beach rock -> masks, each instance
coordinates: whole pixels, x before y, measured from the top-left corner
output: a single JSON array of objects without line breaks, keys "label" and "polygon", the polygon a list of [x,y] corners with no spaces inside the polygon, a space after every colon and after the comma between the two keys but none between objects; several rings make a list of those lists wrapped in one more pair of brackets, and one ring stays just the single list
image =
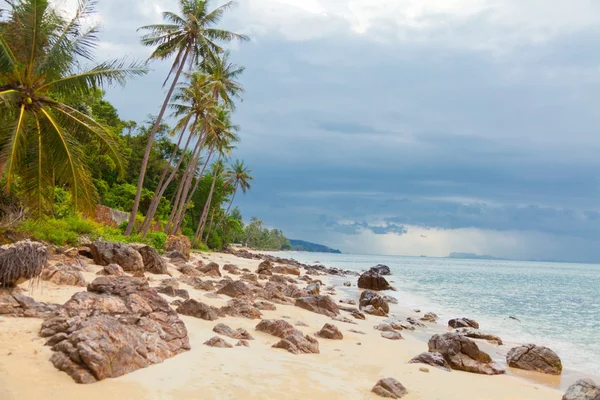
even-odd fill
[{"label": "beach rock", "polygon": [[122,268],[117,264],[110,264],[102,267],[104,268],[96,274],[98,275],[109,276],[124,276],[124,272]]},{"label": "beach rock", "polygon": [[213,328],[213,332],[235,339],[253,340],[253,338],[245,329],[241,328],[234,330],[228,326],[224,324],[218,324]]},{"label": "beach rock", "polygon": [[350,315],[356,319],[363,320],[367,319],[366,318],[366,316],[361,312],[357,310],[355,310],[350,312]]},{"label": "beach rock", "polygon": [[297,281],[293,278],[282,275],[274,275],[270,277],[269,276],[269,281],[275,283],[286,284],[290,283],[294,283]]},{"label": "beach rock", "polygon": [[562,398],[562,400],[600,400],[600,386],[596,385],[593,380],[587,379],[582,379],[577,381],[577,382],[570,386]]},{"label": "beach rock", "polygon": [[186,300],[190,299],[189,293],[187,290],[181,289],[176,289],[175,287],[171,286],[160,286],[156,288],[156,289],[158,293],[164,294],[171,297],[180,297]]},{"label": "beach rock", "polygon": [[298,321],[295,325],[298,326],[307,327],[310,326],[305,323],[301,321]]},{"label": "beach rock", "polygon": [[409,393],[404,386],[394,378],[386,378],[378,381],[376,385],[373,387],[372,392],[378,395],[378,396],[386,398],[399,399],[403,397]]},{"label": "beach rock", "polygon": [[347,323],[351,324],[356,325],[357,323],[350,319],[346,317],[340,316],[335,316],[337,317],[333,317],[332,320],[338,321],[340,322]]},{"label": "beach rock", "polygon": [[348,281],[347,281],[342,284],[346,287],[351,287],[352,285],[352,283]]},{"label": "beach rock", "polygon": [[246,340],[239,340],[236,345],[236,347],[244,346],[245,347],[250,347],[250,345],[248,341]]},{"label": "beach rock", "polygon": [[236,298],[229,301],[226,306],[220,308],[220,313],[223,314],[235,317],[240,317],[250,319],[261,319],[262,315],[260,311],[256,308],[252,302],[246,299]]},{"label": "beach rock", "polygon": [[399,333],[394,331],[392,332],[382,332],[381,335],[384,338],[391,340],[398,340],[403,339],[402,335]]},{"label": "beach rock", "polygon": [[155,274],[168,274],[167,262],[163,259],[153,247],[145,245],[135,246],[133,247],[139,252],[142,257],[143,262],[144,266],[144,270],[150,273]]},{"label": "beach rock", "polygon": [[219,313],[217,309],[213,307],[209,306],[194,299],[187,299],[182,305],[178,307],[176,311],[180,314],[198,318],[205,320],[212,321],[219,319]]},{"label": "beach rock", "polygon": [[270,276],[273,275],[273,270],[272,272],[273,267],[271,263],[270,262],[265,260],[259,264],[258,268],[256,272],[259,275],[266,275]]},{"label": "beach rock", "polygon": [[389,267],[385,265],[381,264],[379,264],[375,266],[370,268],[370,271],[372,271],[380,275],[385,276],[391,275],[391,272]]},{"label": "beach rock", "polygon": [[16,293],[0,292],[0,315],[14,317],[39,318],[46,318],[54,315],[60,307],[60,305],[56,304],[45,303],[37,302],[32,298],[22,295]]},{"label": "beach rock", "polygon": [[303,336],[301,333],[296,333],[286,337],[271,347],[285,349],[289,352],[293,354],[319,354],[319,346],[318,341],[314,338],[308,335]]},{"label": "beach rock", "polygon": [[306,287],[306,291],[307,291],[309,295],[319,295],[320,293],[320,287],[319,283],[312,283]]},{"label": "beach rock", "polygon": [[436,313],[430,312],[428,313],[427,313],[422,317],[419,319],[422,321],[433,323],[436,323],[438,320],[439,318]]},{"label": "beach rock", "polygon": [[487,333],[482,332],[476,329],[470,328],[461,328],[454,331],[457,333],[473,339],[481,339],[501,345],[504,343],[501,338],[495,335]]},{"label": "beach rock", "polygon": [[271,303],[263,301],[258,301],[254,303],[254,307],[258,309],[259,310],[272,311],[276,311],[276,309],[277,309],[275,305]]},{"label": "beach rock", "polygon": [[415,357],[408,362],[411,363],[418,363],[430,365],[448,371],[452,370],[450,366],[443,356],[439,353],[435,352],[425,352]]},{"label": "beach rock", "polygon": [[358,282],[358,287],[362,289],[368,289],[378,291],[389,290],[393,289],[389,284],[385,278],[376,272],[370,270],[365,272],[359,277]]},{"label": "beach rock", "polygon": [[337,305],[333,299],[329,296],[307,296],[296,299],[295,306],[317,313],[332,317],[340,314],[339,309]]},{"label": "beach rock", "polygon": [[390,296],[386,295],[382,297],[387,303],[392,304],[399,304],[399,302],[397,298]]},{"label": "beach rock", "polygon": [[83,287],[87,284],[81,272],[81,270],[62,263],[59,263],[52,266],[48,266],[42,270],[41,278],[42,280],[51,282],[57,285],[76,286]]},{"label": "beach rock", "polygon": [[367,333],[353,329],[352,329],[348,331],[354,333],[364,335]]},{"label": "beach rock", "polygon": [[233,348],[233,346],[229,343],[223,339],[217,336],[216,336],[203,343],[205,344],[204,345],[217,348]]},{"label": "beach rock", "polygon": [[214,281],[204,281],[199,277],[192,277],[183,275],[178,278],[178,280],[183,283],[191,286],[197,290],[207,291],[211,291],[215,290],[215,285]]},{"label": "beach rock", "polygon": [[414,318],[412,317],[408,317],[407,319],[406,317],[406,322],[413,326],[414,327],[419,327],[424,328],[427,326]]},{"label": "beach rock", "polygon": [[374,292],[369,290],[364,290],[361,294],[359,302],[359,307],[362,309],[368,306],[372,306],[376,309],[382,309],[385,314],[389,313],[389,305],[387,301],[381,296]]},{"label": "beach rock", "polygon": [[374,329],[383,332],[391,332],[395,331],[394,327],[389,323],[385,322],[383,322],[373,327]]},{"label": "beach rock", "polygon": [[190,264],[186,263],[187,264],[180,265],[178,269],[181,274],[191,277],[199,277],[203,276],[203,274]]},{"label": "beach rock", "polygon": [[458,319],[453,319],[449,320],[448,325],[450,327],[455,329],[460,328],[472,328],[479,329],[479,323],[471,319],[467,318],[456,318]]},{"label": "beach rock", "polygon": [[258,278],[256,274],[250,273],[246,273],[242,275],[240,279],[246,281],[258,283]]},{"label": "beach rock", "polygon": [[335,325],[326,323],[320,331],[316,333],[316,336],[323,338],[335,340],[341,340],[343,339],[343,335]]},{"label": "beach rock", "polygon": [[542,346],[537,346],[533,344],[526,344],[514,348],[509,351],[506,357],[507,363],[510,367],[524,370],[535,371],[546,374],[555,375],[560,375],[562,372],[562,364],[560,359],[556,353],[550,349]]},{"label": "beach rock", "polygon": [[188,260],[184,254],[179,252],[180,251],[172,251],[164,253],[164,259],[165,259],[170,263],[175,265],[175,266],[179,267],[187,263]]},{"label": "beach rock", "polygon": [[182,236],[177,236],[169,235],[163,248],[164,252],[171,252],[175,251],[182,255],[186,261],[190,259],[190,255],[191,243],[190,239],[186,236],[180,235]]},{"label": "beach rock", "polygon": [[223,270],[231,274],[236,275],[241,275],[242,273],[240,269],[236,266],[231,264],[226,264],[223,266]]},{"label": "beach rock", "polygon": [[294,299],[299,299],[297,298],[304,297],[309,296],[309,295],[308,291],[304,289],[300,289],[300,288],[293,284],[288,284],[283,287],[282,293],[283,295]]},{"label": "beach rock", "polygon": [[272,272],[287,275],[291,275],[300,276],[301,273],[299,268],[291,266],[285,265],[287,266],[277,266],[272,269]]},{"label": "beach rock", "polygon": [[264,299],[278,304],[289,305],[294,304],[294,300],[292,300],[283,295],[281,291],[279,286],[271,282],[267,282],[263,290],[257,293],[257,296]]},{"label": "beach rock", "polygon": [[222,276],[218,264],[214,262],[211,262],[205,266],[197,267],[197,270],[204,274],[205,275],[212,277],[220,277]]},{"label": "beach rock", "polygon": [[217,291],[218,294],[223,294],[233,298],[244,297],[252,297],[252,293],[248,286],[244,282],[240,281],[232,281],[227,283],[224,287]]},{"label": "beach rock", "polygon": [[354,300],[350,299],[342,299],[344,300],[339,300],[340,303],[351,305],[356,305],[356,302]]},{"label": "beach rock", "polygon": [[128,245],[121,243],[97,241],[89,245],[94,259],[95,264],[103,266],[111,264],[118,264],[124,271],[129,272],[144,271],[144,266],[143,259],[140,253]]},{"label": "beach rock", "polygon": [[375,316],[386,317],[387,313],[381,308],[377,308],[377,309],[371,305],[362,308],[362,312],[363,312],[367,314]]},{"label": "beach rock", "polygon": [[280,338],[284,338],[293,335],[298,334],[302,335],[302,332],[294,328],[291,324],[286,321],[282,320],[263,320],[254,328],[258,331],[266,333]]},{"label": "beach rock", "polygon": [[494,362],[488,354],[479,350],[477,344],[470,339],[462,335],[453,332],[441,335],[435,335],[429,340],[428,344],[430,352],[437,352],[441,354],[451,367],[453,369],[469,372],[488,375],[505,374],[504,369]]},{"label": "beach rock", "polygon": [[143,280],[129,277],[98,277],[88,285],[88,291],[77,293],[61,307],[57,316],[44,320],[40,334],[47,339],[55,352],[50,360],[56,368],[67,373],[78,383],[91,383],[108,378],[117,377],[144,367],[159,363],[180,353],[190,349],[186,328],[175,312],[162,297]]},{"label": "beach rock", "polygon": [[179,286],[179,281],[174,278],[166,278],[168,279],[164,279],[160,282],[160,286],[163,287],[174,287],[172,288],[177,289],[181,286]]}]

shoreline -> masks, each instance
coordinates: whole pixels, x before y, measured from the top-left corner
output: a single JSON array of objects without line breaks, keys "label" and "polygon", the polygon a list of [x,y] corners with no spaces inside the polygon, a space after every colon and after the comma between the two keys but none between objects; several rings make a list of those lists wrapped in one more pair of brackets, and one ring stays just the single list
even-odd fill
[{"label": "shoreline", "polygon": [[[66,374],[55,369],[49,361],[52,352],[37,335],[42,320],[0,317],[0,398],[8,400],[39,398],[73,400],[78,399],[99,400],[111,396],[115,398],[164,399],[191,400],[199,397],[214,399],[295,399],[300,398],[323,399],[339,398],[378,399],[370,390],[380,378],[395,377],[409,390],[406,400],[435,400],[443,396],[444,400],[519,400],[560,400],[564,392],[510,375],[486,376],[457,371],[447,372],[430,366],[406,363],[413,357],[427,350],[427,345],[414,334],[402,331],[405,340],[390,341],[383,338],[373,327],[387,318],[368,315],[366,320],[354,320],[352,325],[290,305],[276,305],[276,311],[262,311],[264,319],[283,319],[295,325],[299,320],[309,327],[296,327],[311,336],[326,323],[334,323],[344,334],[343,340],[318,339],[321,354],[296,355],[270,347],[280,339],[254,330],[259,320],[230,317],[220,318],[216,321],[207,321],[191,317],[181,316],[188,329],[192,349],[158,364],[115,378],[88,385],[78,385]],[[222,349],[205,346],[203,342],[216,335],[212,330],[217,323],[224,323],[234,328],[244,328],[254,336],[249,348],[241,347]],[[58,286],[43,280],[30,294],[38,301],[65,303],[73,294],[86,289],[79,287]],[[230,263],[255,271],[260,261],[241,258],[225,253],[193,253],[194,258],[223,264]],[[355,284],[357,277],[339,277],[319,275],[313,278],[323,280],[324,286],[335,285],[337,294],[332,296],[336,302],[349,296],[358,301],[356,293],[348,292],[341,282],[348,280]],[[182,283],[181,288],[188,290],[190,297],[214,306],[222,306],[230,299],[226,296],[207,297],[208,292],[194,289]],[[151,287],[158,285],[167,275],[148,275]],[[95,280],[97,268],[92,267],[90,272],[84,273],[86,281]],[[169,268],[175,279],[180,275],[179,271]],[[222,270],[223,277],[239,278]],[[420,372],[420,367],[428,367],[429,373]],[[351,328],[365,334],[352,333]]]}]

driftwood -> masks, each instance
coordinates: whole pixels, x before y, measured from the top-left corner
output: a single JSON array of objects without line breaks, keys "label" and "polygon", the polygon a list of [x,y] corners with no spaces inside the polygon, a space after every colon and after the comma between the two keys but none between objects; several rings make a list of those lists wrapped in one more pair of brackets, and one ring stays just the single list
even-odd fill
[{"label": "driftwood", "polygon": [[48,263],[48,252],[46,247],[42,243],[25,240],[14,244],[0,247],[0,287],[12,287],[25,281],[36,278],[41,274],[43,267]]}]

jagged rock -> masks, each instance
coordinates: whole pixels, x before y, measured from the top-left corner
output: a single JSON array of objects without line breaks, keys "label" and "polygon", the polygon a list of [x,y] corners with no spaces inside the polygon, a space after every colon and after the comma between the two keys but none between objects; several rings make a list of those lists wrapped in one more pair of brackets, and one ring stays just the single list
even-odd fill
[{"label": "jagged rock", "polygon": [[260,263],[256,272],[259,275],[266,275],[270,276],[274,274],[273,273],[272,268],[273,270],[272,264],[268,261],[264,261]]},{"label": "jagged rock", "polygon": [[102,267],[104,268],[96,274],[98,275],[107,276],[124,276],[125,274],[122,268],[117,264],[110,264]]},{"label": "jagged rock", "polygon": [[189,260],[190,256],[191,242],[188,237],[184,236],[174,236],[170,235],[167,239],[163,249],[166,252],[171,252],[175,251],[183,255],[186,261]]},{"label": "jagged rock", "polygon": [[306,291],[307,291],[309,295],[319,295],[320,293],[320,287],[319,283],[312,283],[306,287]]},{"label": "jagged rock", "polygon": [[511,349],[507,354],[506,359],[509,367],[532,371],[536,371],[544,374],[559,375],[562,373],[562,362],[556,353],[550,349],[545,347],[532,344],[525,344]]},{"label": "jagged rock", "polygon": [[385,278],[376,272],[370,270],[365,272],[359,277],[358,282],[358,287],[362,289],[368,289],[378,291],[389,290],[393,289],[389,284]]},{"label": "jagged rock", "polygon": [[411,363],[418,363],[430,365],[447,371],[451,371],[451,367],[442,355],[442,354],[435,352],[425,352],[415,357],[408,362]]},{"label": "jagged rock", "polygon": [[367,319],[366,318],[366,316],[361,312],[357,310],[354,310],[350,312],[350,315],[356,319],[363,320]]},{"label": "jagged rock", "polygon": [[277,266],[272,269],[272,272],[287,275],[291,275],[300,276],[301,274],[300,269],[296,267],[290,266]]},{"label": "jagged rock", "polygon": [[15,293],[0,292],[0,315],[4,316],[36,318],[46,318],[51,316],[56,313],[60,306],[58,304],[40,303],[29,297]]},{"label": "jagged rock", "polygon": [[194,299],[187,299],[182,305],[178,307],[176,311],[181,314],[198,318],[210,321],[217,320],[219,317],[219,312],[216,308],[209,306]]},{"label": "jagged rock", "polygon": [[259,310],[255,307],[253,303],[246,299],[236,298],[229,301],[227,305],[221,308],[220,311],[223,314],[235,317],[241,317],[251,319],[260,319],[262,315]]},{"label": "jagged rock", "polygon": [[362,312],[363,312],[370,315],[377,316],[386,317],[387,313],[381,308],[376,309],[376,308],[371,305],[362,308]]},{"label": "jagged rock", "polygon": [[187,264],[180,265],[178,269],[181,274],[191,277],[200,277],[204,275],[191,265],[186,263]]},{"label": "jagged rock", "polygon": [[220,277],[222,276],[218,264],[214,262],[210,262],[210,263],[204,266],[198,267],[197,270],[206,275],[212,277]]},{"label": "jagged rock", "polygon": [[457,319],[452,319],[448,321],[448,326],[455,329],[460,328],[472,328],[479,329],[479,323],[471,319],[467,318],[455,318]]},{"label": "jagged rock", "polygon": [[77,293],[59,309],[58,316],[46,320],[42,325],[41,336],[49,338],[48,342],[55,352],[50,360],[56,368],[69,374],[77,383],[91,383],[108,378],[117,377],[144,367],[159,363],[180,353],[190,349],[186,327],[165,300],[161,297],[142,280],[134,278],[109,276],[98,278],[88,285],[88,291]]},{"label": "jagged rock", "polygon": [[90,247],[94,260],[95,264],[103,266],[111,264],[118,264],[124,271],[129,272],[144,271],[144,266],[143,259],[140,253],[130,246],[122,243],[96,241],[91,244]]},{"label": "jagged rock", "polygon": [[361,294],[359,301],[359,308],[363,309],[368,306],[373,306],[376,310],[381,309],[383,310],[385,314],[389,313],[389,306],[387,301],[381,296],[374,292],[369,290],[364,290]]},{"label": "jagged rock", "polygon": [[383,298],[387,303],[392,304],[397,304],[400,302],[395,297],[387,295],[386,294]]},{"label": "jagged rock", "polygon": [[41,275],[42,280],[51,282],[58,285],[76,286],[83,287],[87,284],[80,270],[64,264],[59,263],[45,268],[44,268]]},{"label": "jagged rock", "polygon": [[296,286],[297,285],[291,284],[287,284],[283,289],[282,294],[285,296],[296,299],[303,297],[309,296],[310,295],[307,290],[301,289]]},{"label": "jagged rock", "polygon": [[155,274],[164,274],[169,275],[167,263],[152,246],[142,246],[135,249],[142,255],[144,266],[144,270],[150,273]]},{"label": "jagged rock", "polygon": [[232,348],[234,347],[223,339],[217,336],[216,336],[203,343],[203,344],[211,347],[222,348]]},{"label": "jagged rock", "polygon": [[291,335],[298,334],[302,335],[302,332],[294,328],[291,324],[286,321],[282,320],[263,320],[254,328],[258,331],[266,333],[280,338],[284,338]]},{"label": "jagged rock", "polygon": [[48,261],[48,248],[41,243],[27,240],[10,245],[0,246],[0,288],[12,287],[31,279],[38,277],[42,272],[43,267],[47,265]]},{"label": "jagged rock", "polygon": [[487,333],[482,332],[476,329],[470,328],[461,328],[454,331],[457,333],[465,336],[470,338],[487,340],[487,341],[495,343],[499,345],[504,344],[501,338],[495,335]]},{"label": "jagged rock", "polygon": [[250,273],[245,273],[247,274],[243,274],[240,279],[246,281],[257,283],[258,282],[258,278],[256,274]]},{"label": "jagged rock", "polygon": [[332,317],[339,315],[339,309],[336,303],[331,297],[327,296],[307,296],[296,299],[295,306],[317,313]]},{"label": "jagged rock", "polygon": [[325,324],[320,331],[316,333],[316,336],[323,338],[335,340],[341,340],[343,339],[343,335],[335,325],[331,324]]},{"label": "jagged rock", "polygon": [[391,340],[398,340],[403,339],[402,335],[400,333],[393,331],[391,332],[382,332],[381,335],[384,338]]},{"label": "jagged rock", "polygon": [[381,264],[379,264],[375,266],[370,268],[370,271],[374,272],[380,275],[385,276],[391,275],[391,272],[389,267],[385,265]]},{"label": "jagged rock", "polygon": [[582,379],[577,381],[577,382],[570,386],[562,398],[562,400],[600,400],[600,386],[596,385],[591,379]]},{"label": "jagged rock", "polygon": [[467,337],[454,333],[449,333],[442,335],[435,335],[429,340],[428,344],[430,352],[439,352],[453,369],[474,373],[492,375],[501,374],[505,373],[504,369],[494,362],[488,354],[479,350],[477,344]]},{"label": "jagged rock", "polygon": [[267,282],[263,290],[258,293],[257,292],[257,296],[266,300],[279,304],[289,305],[294,304],[294,301],[284,296],[279,287],[279,286],[271,282]]},{"label": "jagged rock", "polygon": [[314,338],[308,335],[302,336],[304,335],[298,333],[286,337],[271,347],[285,349],[289,352],[293,354],[319,354],[319,346],[318,341]]},{"label": "jagged rock", "polygon": [[224,287],[217,291],[218,294],[223,294],[233,298],[244,297],[252,297],[252,293],[248,286],[244,282],[240,281],[232,281],[227,283]]},{"label": "jagged rock", "polygon": [[183,283],[191,286],[197,290],[207,291],[211,291],[215,289],[214,281],[204,281],[199,277],[191,277],[183,275],[178,278],[178,280]]},{"label": "jagged rock", "polygon": [[223,266],[223,270],[233,275],[241,275],[242,273],[240,269],[236,266],[231,264],[226,264]]},{"label": "jagged rock", "polygon": [[190,298],[188,291],[183,289],[177,289],[172,286],[160,286],[155,289],[160,293],[172,297],[180,297],[186,300]]},{"label": "jagged rock", "polygon": [[173,307],[176,308],[182,305],[183,303],[183,301],[179,299],[173,301],[169,304]]},{"label": "jagged rock", "polygon": [[236,345],[237,346],[251,347],[250,346],[250,345],[248,341],[246,340],[239,340]]},{"label": "jagged rock", "polygon": [[372,392],[376,394],[381,397],[387,398],[398,399],[403,397],[409,393],[404,386],[399,382],[393,378],[386,378],[378,381],[376,385],[373,387]]},{"label": "jagged rock", "polygon": [[228,326],[224,324],[218,324],[213,328],[213,332],[235,339],[253,340],[253,338],[245,329],[241,328],[234,330]]},{"label": "jagged rock", "polygon": [[276,309],[277,309],[275,305],[271,303],[263,301],[258,301],[254,303],[254,307],[255,307],[260,310],[272,311],[276,311]]},{"label": "jagged rock", "polygon": [[422,321],[433,323],[436,323],[438,320],[439,318],[436,313],[430,312],[428,313],[427,313],[422,317],[419,319]]},{"label": "jagged rock", "polygon": [[175,289],[179,289],[179,281],[173,278],[166,278],[168,279],[164,279],[160,282],[160,286],[165,287],[172,287]]}]

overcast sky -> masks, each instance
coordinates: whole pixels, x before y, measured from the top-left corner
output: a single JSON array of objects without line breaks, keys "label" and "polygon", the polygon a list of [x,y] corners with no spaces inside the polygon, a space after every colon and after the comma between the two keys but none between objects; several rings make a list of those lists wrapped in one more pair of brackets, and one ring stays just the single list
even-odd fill
[{"label": "overcast sky", "polygon": [[[363,253],[444,256],[451,252],[468,252],[520,259],[560,259],[578,261],[600,261],[600,189],[598,177],[600,166],[600,2],[592,0],[242,0],[221,26],[249,35],[253,41],[233,47],[233,60],[247,68],[242,80],[247,92],[234,117],[241,128],[242,142],[233,157],[243,158],[255,173],[254,189],[238,201],[244,217],[257,216],[270,226],[281,228],[288,237],[323,243],[346,252]],[[103,58],[124,56],[145,58],[150,52],[139,45],[138,26],[160,22],[162,10],[177,10],[177,0],[100,0],[98,17],[103,26],[99,55]],[[153,73],[122,88],[107,92],[123,118],[143,121],[148,113],[157,113],[164,95],[161,85],[168,69],[168,63],[152,63]]]}]

